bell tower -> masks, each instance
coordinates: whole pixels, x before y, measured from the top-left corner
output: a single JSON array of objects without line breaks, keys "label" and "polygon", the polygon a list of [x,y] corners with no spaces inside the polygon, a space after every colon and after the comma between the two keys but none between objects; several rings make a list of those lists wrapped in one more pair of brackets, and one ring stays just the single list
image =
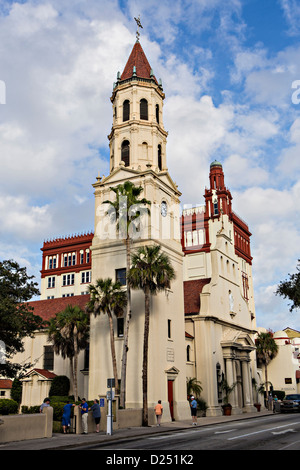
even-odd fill
[{"label": "bell tower", "polygon": [[110,173],[121,164],[131,169],[142,171],[151,168],[157,173],[166,169],[166,142],[167,134],[163,125],[163,101],[165,97],[162,86],[161,81],[158,82],[148,61],[140,43],[137,39],[122,74],[118,72],[111,99],[113,110],[113,122],[111,131],[109,135],[110,157]]},{"label": "bell tower", "polygon": [[[126,247],[116,223],[111,223],[111,217],[107,215],[109,202],[115,200],[115,193],[111,189],[128,181],[143,189],[141,196],[151,203],[149,207],[150,213],[141,211],[140,221],[134,236],[130,236],[130,252],[143,245],[159,244],[163,252],[168,256],[176,275],[169,290],[152,296],[150,317],[148,361],[149,370],[148,387],[148,403],[151,410],[160,398],[164,408],[164,420],[189,418],[190,412],[186,397],[186,369],[183,285],[183,256],[180,233],[180,191],[168,172],[166,160],[166,150],[167,134],[163,124],[163,104],[165,97],[161,82],[157,80],[137,36],[137,38],[122,73],[118,73],[111,97],[113,120],[111,131],[108,137],[110,150],[110,171],[108,175],[98,179],[93,185],[95,192],[95,228],[92,249],[92,283],[101,278],[118,279],[119,273],[123,272],[124,288],[126,283],[127,257]],[[132,290],[130,306],[131,312],[128,345],[126,392],[126,408],[142,408],[142,370],[144,315],[144,293],[140,290]],[[106,377],[112,377],[111,361],[99,361],[99,357],[108,357],[109,333],[107,319],[101,316],[91,320],[90,365],[89,396],[95,396],[106,392]],[[118,337],[116,343],[116,355],[119,371],[121,366],[123,337]],[[117,319],[114,320],[117,332]]]}]

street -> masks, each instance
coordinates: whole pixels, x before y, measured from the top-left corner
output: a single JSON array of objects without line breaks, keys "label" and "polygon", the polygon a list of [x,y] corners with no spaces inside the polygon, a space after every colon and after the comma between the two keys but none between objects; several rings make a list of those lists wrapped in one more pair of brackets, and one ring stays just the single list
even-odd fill
[{"label": "street", "polygon": [[258,419],[247,419],[226,424],[218,424],[205,427],[191,427],[191,429],[176,431],[127,440],[120,441],[109,444],[95,445],[86,447],[94,450],[119,451],[139,451],[144,450],[149,452],[162,451],[170,451],[175,457],[177,451],[179,455],[183,455],[181,451],[214,450],[300,450],[300,414],[275,414]]}]

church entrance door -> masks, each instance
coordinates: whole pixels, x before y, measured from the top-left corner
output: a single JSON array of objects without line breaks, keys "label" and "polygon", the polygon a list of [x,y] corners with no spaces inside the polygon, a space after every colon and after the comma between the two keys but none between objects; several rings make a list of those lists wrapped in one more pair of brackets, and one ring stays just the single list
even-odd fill
[{"label": "church entrance door", "polygon": [[174,414],[173,397],[173,380],[168,380],[168,400],[170,408],[170,411],[171,419],[174,420]]}]

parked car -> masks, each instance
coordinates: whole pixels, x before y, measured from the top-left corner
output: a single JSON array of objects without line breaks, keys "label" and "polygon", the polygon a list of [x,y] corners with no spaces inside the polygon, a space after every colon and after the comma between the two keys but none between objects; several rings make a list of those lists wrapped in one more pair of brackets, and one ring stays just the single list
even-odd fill
[{"label": "parked car", "polygon": [[281,413],[285,412],[292,411],[300,412],[300,394],[289,394],[291,395],[286,395],[282,402],[281,401],[280,410]]}]

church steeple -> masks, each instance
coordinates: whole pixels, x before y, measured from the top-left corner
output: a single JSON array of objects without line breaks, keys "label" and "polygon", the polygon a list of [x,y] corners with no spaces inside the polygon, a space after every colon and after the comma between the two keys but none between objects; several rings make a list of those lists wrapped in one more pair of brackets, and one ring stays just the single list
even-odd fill
[{"label": "church steeple", "polygon": [[158,172],[166,170],[166,142],[167,134],[163,125],[163,101],[165,97],[160,80],[157,80],[138,39],[133,47],[122,74],[118,71],[117,81],[114,85],[111,101],[113,106],[113,123],[111,132],[108,137],[110,142],[110,173],[121,165],[139,171],[144,171],[148,169]]},{"label": "church steeple", "polygon": [[136,41],[131,53],[126,64],[123,72],[120,78],[121,81],[135,77],[154,80],[158,85],[158,83],[145,54],[141,45],[139,41]]}]

